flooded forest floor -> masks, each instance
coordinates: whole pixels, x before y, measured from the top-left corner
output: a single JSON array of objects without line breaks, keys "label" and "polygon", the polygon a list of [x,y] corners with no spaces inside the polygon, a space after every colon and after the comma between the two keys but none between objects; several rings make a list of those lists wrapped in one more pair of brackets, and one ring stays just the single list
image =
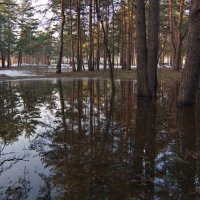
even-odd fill
[{"label": "flooded forest floor", "polygon": [[[110,75],[109,74],[109,70],[89,71],[73,72],[67,71],[64,69],[62,73],[58,74],[54,72],[56,70],[51,68],[43,67],[36,68],[34,67],[23,67],[19,68],[13,67],[11,68],[0,68],[0,81],[3,80],[3,81],[8,80],[23,79],[32,78],[30,79],[45,78],[92,78],[109,79]],[[181,74],[181,72],[177,72],[171,69],[165,68],[159,68],[158,71],[158,80],[180,80]],[[115,79],[126,80],[132,80],[136,79],[137,75],[136,74],[136,69],[128,70],[115,69]],[[14,76],[16,75],[11,71],[16,72],[16,71],[23,74]],[[10,74],[4,73],[1,72],[6,72],[6,71],[12,72]]]}]

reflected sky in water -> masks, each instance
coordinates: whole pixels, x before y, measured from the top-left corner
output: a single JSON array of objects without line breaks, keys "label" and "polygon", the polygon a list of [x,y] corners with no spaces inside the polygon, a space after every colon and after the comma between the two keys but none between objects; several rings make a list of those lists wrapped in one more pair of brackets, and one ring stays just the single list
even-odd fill
[{"label": "reflected sky in water", "polygon": [[200,113],[199,104],[190,108],[176,108],[176,96],[179,84],[175,82],[160,82],[157,101],[136,101],[136,81],[116,81],[116,94],[112,93],[110,82],[105,80],[63,80],[34,80],[7,82],[0,82],[0,200],[9,199],[171,199],[196,199],[199,195],[200,187],[200,154],[199,125]]}]

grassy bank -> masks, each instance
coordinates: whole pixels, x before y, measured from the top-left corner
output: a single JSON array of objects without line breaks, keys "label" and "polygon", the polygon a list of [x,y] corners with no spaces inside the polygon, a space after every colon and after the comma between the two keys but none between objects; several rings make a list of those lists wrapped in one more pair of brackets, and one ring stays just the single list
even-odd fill
[{"label": "grassy bank", "polygon": [[[54,72],[49,72],[49,69],[45,68],[40,68],[36,70],[32,68],[27,67],[25,68],[9,68],[8,70],[15,70],[26,71],[28,70],[37,75],[33,77],[36,78],[54,78],[58,77],[75,78],[94,78],[109,79],[109,70],[91,71],[71,72],[63,72],[60,74],[58,74]],[[161,70],[159,67],[158,72],[158,79],[161,80],[179,80],[181,76],[181,72],[176,72],[171,69],[162,68]],[[133,80],[137,78],[136,71],[136,69],[132,69],[131,71],[127,70],[116,69],[115,72],[115,79],[126,80]],[[0,80],[11,79],[16,79],[29,78],[25,76],[21,77],[10,77],[6,75],[1,74],[1,70],[0,73]],[[4,69],[2,70],[6,70],[7,69]]]},{"label": "grassy bank", "polygon": [[[91,71],[73,72],[64,72],[60,74],[52,73],[46,73],[45,76],[48,77],[59,77],[78,78],[98,78],[109,79],[109,70],[103,70],[99,71]],[[181,76],[181,72],[176,72],[171,69],[158,69],[158,79],[161,80],[179,80]],[[137,78],[136,71],[136,69],[130,70],[132,71],[126,70],[117,69],[116,71],[115,69],[115,79],[128,80],[133,80]]]}]

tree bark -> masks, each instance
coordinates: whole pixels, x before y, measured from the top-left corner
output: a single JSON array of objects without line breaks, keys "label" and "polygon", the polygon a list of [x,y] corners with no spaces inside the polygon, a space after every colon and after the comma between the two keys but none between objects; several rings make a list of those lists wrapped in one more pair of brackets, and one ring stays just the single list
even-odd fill
[{"label": "tree bark", "polygon": [[18,55],[18,67],[21,67],[22,63],[22,50],[19,50]]},{"label": "tree bark", "polygon": [[[9,68],[11,64],[11,56],[10,58],[11,51],[10,38],[10,33],[8,37],[9,37],[8,47],[7,52],[7,68]],[[10,24],[9,23],[9,25],[10,25]]]},{"label": "tree bark", "polygon": [[137,62],[137,96],[140,98],[148,97],[148,93],[147,76],[147,54],[146,35],[146,31],[145,12],[145,5],[144,0],[136,0],[136,42]]},{"label": "tree bark", "polygon": [[5,54],[3,50],[1,50],[1,59],[2,67],[5,68]]},{"label": "tree bark", "polygon": [[132,17],[131,19],[132,13],[131,4],[130,0],[128,0],[128,16],[127,31],[127,50],[126,55],[127,53],[126,58],[126,68],[129,70],[131,70],[131,57],[132,51],[131,53],[132,40],[132,36],[131,38],[132,32]]},{"label": "tree bark", "polygon": [[148,49],[148,86],[149,94],[151,98],[155,98],[157,94],[157,73],[158,55],[158,45],[159,41],[158,37],[159,27],[159,0],[149,0],[150,5],[149,10],[150,8],[149,17],[149,26]]},{"label": "tree bark", "polygon": [[78,36],[77,43],[77,71],[81,71],[82,67],[81,51],[81,26],[80,22],[81,24],[80,18],[81,12],[80,14],[81,10],[80,0],[77,0],[77,32]]},{"label": "tree bark", "polygon": [[103,33],[103,37],[104,47],[106,48],[106,52],[108,56],[109,66],[110,74],[110,78],[112,86],[112,93],[115,93],[116,87],[115,89],[114,73],[114,64],[113,66],[111,55],[110,50],[108,46],[108,38],[105,36],[107,36],[106,31],[104,27],[104,24],[102,18],[100,14],[99,7],[99,1],[97,0],[95,0],[96,6],[96,8],[97,18],[101,25]]},{"label": "tree bark", "polygon": [[70,0],[70,17],[69,15],[70,19],[70,39],[71,51],[72,57],[71,55],[72,58],[71,63],[72,67],[72,71],[76,71],[75,65],[75,61],[74,56],[75,58],[74,53],[74,42],[73,33],[73,29],[72,18],[73,20],[72,15],[72,0]]},{"label": "tree bark", "polygon": [[[108,38],[109,28],[109,23],[108,25],[109,21],[109,0],[106,0],[106,7],[105,8],[106,12],[105,29],[104,27],[105,31],[105,37]],[[109,58],[108,59],[107,49],[108,48],[104,47],[104,69],[108,68],[107,67],[108,60]]]},{"label": "tree bark", "polygon": [[56,68],[56,73],[61,73],[61,66],[63,55],[63,40],[64,30],[65,20],[64,5],[64,0],[60,0],[61,10],[61,21],[60,36],[60,44],[59,55],[58,62]]},{"label": "tree bark", "polygon": [[93,34],[92,27],[93,29],[92,22],[92,2],[93,4],[92,0],[90,0],[89,3],[89,58],[88,67],[89,71],[93,71],[94,70],[93,61]]},{"label": "tree bark", "polygon": [[112,3],[112,19],[113,17],[112,24],[112,62],[114,67],[115,63],[115,10],[114,1],[112,0],[111,5]]},{"label": "tree bark", "polygon": [[96,58],[96,62],[97,70],[99,70],[100,64],[100,25],[98,19],[97,22],[97,43]]},{"label": "tree bark", "polygon": [[7,62],[7,67],[8,69],[11,65],[11,61],[10,52],[10,44],[8,48]]},{"label": "tree bark", "polygon": [[178,98],[178,105],[187,105],[194,104],[196,99],[196,91],[199,78],[200,66],[200,57],[199,55],[200,49],[200,1],[198,0],[193,0],[191,4],[190,16],[189,29],[189,33],[187,47],[187,54],[185,66],[183,70],[182,75],[179,93]]},{"label": "tree bark", "polygon": [[169,0],[168,3],[168,19],[169,17],[168,21],[169,25],[170,36],[170,40],[171,56],[171,61],[170,65],[171,64],[173,68],[175,68],[176,52],[176,48],[174,36],[173,18],[172,11],[172,0]]},{"label": "tree bark", "polygon": [[179,8],[180,6],[179,11],[180,9],[179,14],[179,19],[178,24],[177,37],[176,35],[177,39],[176,55],[175,60],[175,69],[176,71],[180,71],[181,67],[181,59],[182,47],[182,43],[184,38],[182,33],[182,29],[183,17],[185,4],[185,0],[179,0]]}]

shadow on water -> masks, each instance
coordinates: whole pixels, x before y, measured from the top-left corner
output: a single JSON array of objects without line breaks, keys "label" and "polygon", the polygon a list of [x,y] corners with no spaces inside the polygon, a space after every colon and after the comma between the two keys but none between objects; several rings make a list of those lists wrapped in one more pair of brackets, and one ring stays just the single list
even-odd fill
[{"label": "shadow on water", "polygon": [[87,80],[72,80],[68,81],[60,80],[5,82],[0,83],[0,200],[9,199],[109,199],[198,199],[200,195],[200,138],[199,133],[200,105],[199,100],[195,108],[177,108],[175,104],[178,87],[178,82],[164,82],[160,84],[157,101],[136,101],[136,81],[116,81],[116,90],[113,94],[109,81],[89,79]]}]

